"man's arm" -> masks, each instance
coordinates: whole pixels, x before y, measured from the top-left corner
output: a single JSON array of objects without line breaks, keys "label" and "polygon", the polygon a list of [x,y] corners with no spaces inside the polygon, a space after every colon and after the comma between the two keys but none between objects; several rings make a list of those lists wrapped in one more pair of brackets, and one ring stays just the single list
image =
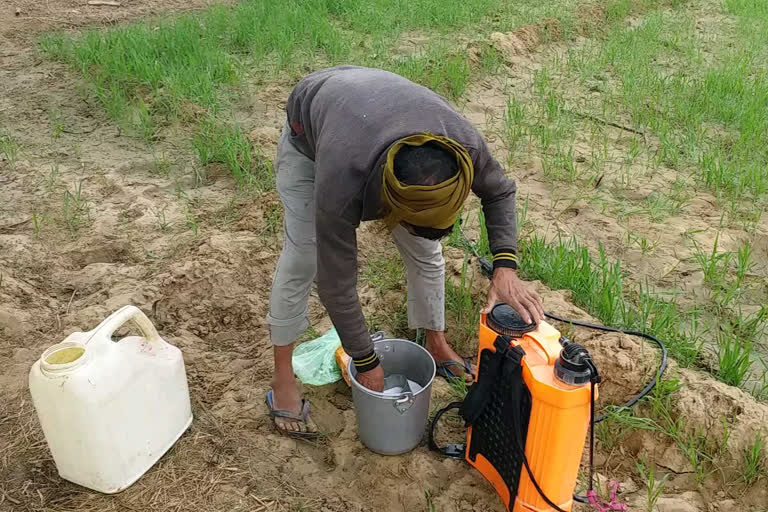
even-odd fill
[{"label": "man's arm", "polygon": [[369,336],[356,288],[357,274],[357,259],[356,226],[336,215],[325,213],[318,209],[316,217],[317,261],[318,266],[317,279],[319,295],[340,337],[344,349],[353,359],[357,372],[356,380],[365,387],[375,391],[383,391],[384,375],[373,349],[373,344]]},{"label": "man's arm", "polygon": [[516,184],[505,176],[504,169],[492,155],[483,142],[476,164],[472,190],[481,200],[493,261],[494,272],[488,294],[488,302],[483,312],[488,312],[497,302],[505,302],[514,308],[521,316],[524,321],[538,324],[544,317],[544,311],[541,299],[533,289],[526,285],[518,278],[516,270],[518,265],[517,248]]},{"label": "man's arm", "polygon": [[320,299],[328,312],[340,338],[345,351],[353,358],[360,358],[369,354],[373,347],[366,325],[356,288],[357,280],[357,257],[356,226],[336,215],[323,212],[318,208],[316,220],[317,260],[317,283]]},{"label": "man's arm", "polygon": [[480,149],[476,163],[472,190],[481,200],[493,261],[494,270],[498,268],[517,268],[517,238],[516,199],[516,185],[514,181],[507,178],[502,167],[497,160],[493,158],[487,147],[483,145]]}]

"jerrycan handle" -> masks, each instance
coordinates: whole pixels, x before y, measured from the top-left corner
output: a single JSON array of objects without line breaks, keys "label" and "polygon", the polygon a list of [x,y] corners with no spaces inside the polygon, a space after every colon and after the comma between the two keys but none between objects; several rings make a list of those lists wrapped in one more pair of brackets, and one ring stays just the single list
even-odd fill
[{"label": "jerrycan handle", "polygon": [[150,319],[138,308],[128,304],[112,314],[100,324],[86,342],[87,345],[94,338],[98,339],[100,338],[110,340],[115,331],[128,322],[133,321],[147,340],[152,344],[160,343],[162,339]]},{"label": "jerrycan handle", "polygon": [[[534,343],[539,349],[544,356],[548,365],[553,365],[559,356],[561,347],[558,345],[557,347],[553,347],[549,344],[544,343],[540,340],[537,337],[534,333],[529,333],[524,335],[524,338]],[[552,350],[556,348],[556,351]]]}]

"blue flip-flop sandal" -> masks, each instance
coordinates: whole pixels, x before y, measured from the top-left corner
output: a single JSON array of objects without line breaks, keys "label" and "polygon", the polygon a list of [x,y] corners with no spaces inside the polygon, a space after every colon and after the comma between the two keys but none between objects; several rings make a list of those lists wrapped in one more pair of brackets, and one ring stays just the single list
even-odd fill
[{"label": "blue flip-flop sandal", "polygon": [[[437,368],[437,374],[448,380],[464,378],[464,375],[470,375],[474,380],[474,375],[472,372],[471,363],[469,358],[463,358],[462,362],[456,361],[446,361],[436,364]],[[455,374],[450,368],[456,366],[463,368],[464,373]]]},{"label": "blue flip-flop sandal", "polygon": [[[269,410],[270,417],[274,418],[284,418],[296,421],[308,427],[310,408],[310,402],[302,398],[302,404],[301,411],[297,414],[290,411],[274,409],[274,403],[273,390],[270,389],[266,395],[266,403]],[[275,421],[275,426],[279,432],[292,438],[307,439],[313,439],[319,436],[319,432],[300,432],[288,430],[281,427]]]}]

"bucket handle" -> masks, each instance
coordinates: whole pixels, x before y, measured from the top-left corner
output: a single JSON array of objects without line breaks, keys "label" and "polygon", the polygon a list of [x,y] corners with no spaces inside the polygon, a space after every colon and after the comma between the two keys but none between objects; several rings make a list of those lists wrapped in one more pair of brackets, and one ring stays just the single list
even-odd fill
[{"label": "bucket handle", "polygon": [[374,342],[380,341],[384,339],[385,339],[386,335],[384,331],[377,331],[377,332],[371,335],[371,341]]},{"label": "bucket handle", "polygon": [[94,338],[98,336],[110,339],[116,330],[129,321],[133,321],[147,340],[153,344],[162,342],[162,339],[150,319],[138,308],[132,305],[127,305],[112,314],[99,325],[85,343],[87,344]]},{"label": "bucket handle", "polygon": [[401,395],[399,399],[393,401],[393,407],[402,415],[406,413],[410,409],[414,402],[413,394],[409,392]]}]

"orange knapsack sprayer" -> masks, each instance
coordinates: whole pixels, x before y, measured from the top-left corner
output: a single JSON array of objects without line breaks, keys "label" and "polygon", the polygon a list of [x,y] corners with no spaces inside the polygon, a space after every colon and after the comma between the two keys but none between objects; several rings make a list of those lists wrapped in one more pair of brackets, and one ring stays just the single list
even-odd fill
[{"label": "orange knapsack sprayer", "polygon": [[[594,405],[600,376],[588,352],[584,347],[572,343],[549,323],[526,324],[508,304],[498,304],[480,320],[476,381],[470,388],[464,401],[451,404],[435,416],[430,431],[430,446],[448,456],[465,459],[493,485],[508,511],[519,512],[570,511],[574,500],[574,493],[586,436],[590,431],[590,483],[588,496],[579,501],[587,501],[601,510],[626,510],[626,506],[614,502],[602,506],[592,486],[592,464]],[[467,424],[467,444],[438,448],[434,440],[436,424],[445,411],[457,408]]]}]

